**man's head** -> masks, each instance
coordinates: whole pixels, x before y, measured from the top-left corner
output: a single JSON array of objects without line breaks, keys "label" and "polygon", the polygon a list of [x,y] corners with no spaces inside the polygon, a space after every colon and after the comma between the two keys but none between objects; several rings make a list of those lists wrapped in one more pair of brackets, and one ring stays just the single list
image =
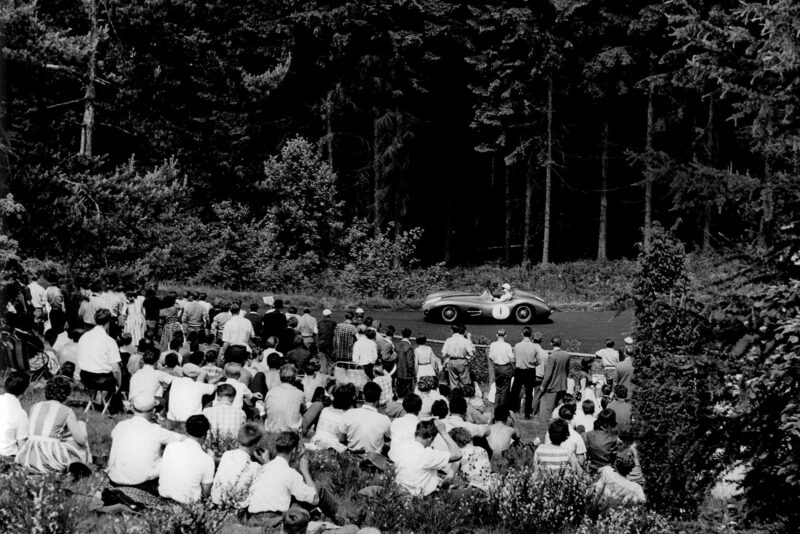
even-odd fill
[{"label": "man's head", "polygon": [[240,311],[240,305],[237,303],[233,303],[230,307],[230,313],[233,315],[238,315]]},{"label": "man's head", "polygon": [[95,312],[94,320],[96,325],[107,328],[112,319],[112,315],[110,311],[104,308],[101,308]]},{"label": "man's head", "polygon": [[563,419],[555,419],[549,424],[548,433],[552,444],[559,445],[568,439],[569,435],[569,429],[568,422]]},{"label": "man's head", "polygon": [[369,339],[374,341],[376,338],[377,334],[376,330],[370,328],[368,329],[367,329],[365,334],[367,339]]},{"label": "man's head", "polygon": [[465,447],[472,442],[472,437],[469,431],[464,428],[457,427],[450,430],[449,433],[450,436],[456,444],[461,448]]},{"label": "man's head", "polygon": [[357,391],[355,387],[352,383],[346,383],[340,385],[334,390],[332,406],[334,409],[347,410],[354,406]]},{"label": "man's head", "polygon": [[211,349],[213,350],[206,351],[204,360],[206,365],[216,365],[216,362],[218,358],[218,351]]},{"label": "man's head", "polygon": [[182,348],[183,344],[183,340],[182,337],[177,336],[173,336],[169,343],[169,349],[173,351],[178,351]]},{"label": "man's head", "polygon": [[243,345],[240,345],[232,345],[225,351],[224,358],[226,363],[237,363],[242,367],[247,360],[249,355],[247,348]]},{"label": "man's head", "polygon": [[282,530],[284,534],[306,534],[310,520],[310,514],[305,510],[297,506],[293,506],[283,513],[282,522]]},{"label": "man's head", "polygon": [[329,317],[332,315],[332,311],[329,309],[327,308],[322,311],[322,316],[325,317]]},{"label": "man's head", "polygon": [[427,420],[425,421],[420,421],[417,425],[415,432],[415,437],[422,442],[424,446],[429,446],[438,433],[435,425],[432,420]]},{"label": "man's head", "polygon": [[216,391],[216,396],[218,401],[223,401],[229,404],[231,404],[236,396],[236,389],[230,384],[224,383],[217,386]]},{"label": "man's head", "polygon": [[454,325],[451,326],[451,332],[455,334],[458,334],[459,332],[459,326],[454,324]]},{"label": "man's head", "polygon": [[165,357],[165,366],[171,369],[176,368],[179,363],[179,358],[178,354],[174,352],[169,352]]},{"label": "man's head", "polygon": [[595,403],[591,400],[584,400],[582,403],[582,409],[584,414],[587,415],[593,415],[594,413],[595,407]]},{"label": "man's head", "polygon": [[621,384],[615,387],[614,391],[616,398],[622,400],[626,400],[628,396],[628,388]]},{"label": "man's head", "polygon": [[277,454],[286,456],[290,456],[297,452],[300,441],[300,438],[297,433],[289,431],[284,431],[279,433],[275,440],[275,449]]},{"label": "man's head", "polygon": [[465,416],[467,411],[467,403],[465,397],[453,397],[450,402],[450,412],[455,415]]},{"label": "man's head", "polygon": [[242,369],[242,365],[238,363],[227,363],[224,367],[224,371],[226,378],[239,379],[241,375]]},{"label": "man's head", "polygon": [[207,298],[207,294],[205,293],[199,293],[198,298],[198,300],[203,301],[205,301]]},{"label": "man's head", "polygon": [[467,330],[466,326],[462,324],[458,326],[458,332],[461,336],[462,335],[466,334]]},{"label": "man's head", "polygon": [[498,329],[497,333],[496,333],[498,340],[504,340],[505,338],[506,333],[504,329],[500,328],[502,329]]},{"label": "man's head", "polygon": [[269,369],[280,369],[282,362],[282,358],[277,352],[273,352],[267,355],[267,364]]},{"label": "man's head", "polygon": [[346,310],[345,313],[345,320],[348,321],[352,321],[354,317],[354,313],[352,311],[348,310]]},{"label": "man's head", "polygon": [[511,288],[510,284],[506,283],[505,282],[502,286],[503,291],[506,292],[510,291],[511,289]]},{"label": "man's head", "polygon": [[296,317],[293,316],[288,319],[287,323],[288,327],[293,329],[297,327],[298,323],[298,321]]},{"label": "man's head", "polygon": [[555,336],[551,338],[551,345],[554,347],[559,347],[560,349],[562,341],[560,336]]},{"label": "man's head", "polygon": [[142,360],[145,365],[149,365],[153,366],[159,361],[160,355],[159,351],[155,347],[151,347],[146,350],[142,356]]},{"label": "man's head", "polygon": [[296,368],[293,364],[289,363],[284,365],[280,368],[279,375],[280,381],[283,383],[293,383],[296,381],[297,373]]},{"label": "man's head", "polygon": [[257,303],[251,303],[249,306],[250,312],[254,312],[257,313],[259,309],[259,304]]},{"label": "man's head", "polygon": [[522,328],[522,334],[524,338],[530,338],[532,334],[532,330],[530,327],[526,326]]},{"label": "man's head", "polygon": [[495,422],[499,422],[506,423],[510,415],[510,411],[506,406],[502,405],[497,405],[494,410],[494,418]]},{"label": "man's head", "polygon": [[210,428],[210,424],[206,416],[199,414],[188,417],[186,424],[186,431],[188,435],[198,440],[204,440]]},{"label": "man's head", "polygon": [[275,349],[277,346],[278,342],[278,338],[274,336],[270,336],[266,339],[265,344],[265,348],[270,349]]},{"label": "man's head", "polygon": [[449,409],[446,401],[442,399],[438,399],[432,404],[431,411],[432,416],[439,419],[444,419],[449,414]]},{"label": "man's head", "polygon": [[363,390],[364,398],[365,402],[369,404],[377,404],[380,399],[382,391],[380,386],[373,382],[367,382],[364,386]]},{"label": "man's head", "polygon": [[123,332],[119,337],[118,342],[118,346],[122,347],[127,346],[132,344],[132,336],[131,334],[127,332]]},{"label": "man's head", "polygon": [[542,333],[537,331],[533,333],[532,340],[534,343],[541,344],[543,340],[543,335]]},{"label": "man's head", "polygon": [[605,346],[608,348],[612,348],[615,346],[615,342],[610,338],[607,338],[605,342]]},{"label": "man's head", "polygon": [[422,399],[417,395],[412,393],[404,398],[402,404],[404,411],[408,414],[418,415],[421,410],[422,406]]},{"label": "man's head", "polygon": [[[264,430],[262,426],[256,423],[248,422],[241,426],[237,435],[237,440],[240,446],[247,448],[255,447],[261,440],[264,435]],[[217,395],[219,396],[219,389]]]},{"label": "man's head", "polygon": [[85,330],[81,328],[75,328],[69,331],[69,337],[73,342],[77,343],[85,332]]},{"label": "man's head", "polygon": [[564,404],[559,410],[558,414],[560,418],[567,421],[571,421],[575,414],[575,406],[571,404]]},{"label": "man's head", "polygon": [[601,388],[602,395],[605,396],[610,396],[613,391],[612,385],[608,384],[604,384]]},{"label": "man's head", "polygon": [[401,332],[402,337],[406,339],[410,339],[412,333],[411,329],[406,327],[407,328],[403,328]]},{"label": "man's head", "polygon": [[156,405],[156,401],[153,395],[142,394],[134,397],[131,401],[135,413],[141,415],[148,415],[154,412]]},{"label": "man's head", "polygon": [[391,338],[395,336],[396,330],[394,326],[389,324],[386,328],[385,333],[388,338]]},{"label": "man's head", "polygon": [[368,328],[365,324],[361,323],[363,324],[358,325],[357,330],[357,334],[360,335],[365,335],[368,330]]},{"label": "man's head", "polygon": [[602,430],[609,431],[616,426],[616,413],[611,409],[608,408],[599,413],[594,425],[595,430]]}]

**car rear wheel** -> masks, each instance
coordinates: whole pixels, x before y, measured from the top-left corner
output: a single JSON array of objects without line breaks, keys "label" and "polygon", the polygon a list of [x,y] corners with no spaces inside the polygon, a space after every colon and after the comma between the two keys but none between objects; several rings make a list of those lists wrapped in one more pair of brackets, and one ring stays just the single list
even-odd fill
[{"label": "car rear wheel", "polygon": [[459,311],[457,307],[449,305],[442,308],[441,313],[442,320],[446,323],[454,323],[458,319]]},{"label": "car rear wheel", "polygon": [[521,324],[526,324],[531,322],[533,318],[533,311],[531,307],[527,305],[523,304],[515,308],[514,312],[514,316],[516,321]]}]

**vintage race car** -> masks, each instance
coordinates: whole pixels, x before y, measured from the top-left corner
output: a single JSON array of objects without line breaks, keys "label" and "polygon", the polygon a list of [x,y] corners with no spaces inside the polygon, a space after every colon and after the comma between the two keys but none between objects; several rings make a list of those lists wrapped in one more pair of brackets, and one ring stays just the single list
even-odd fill
[{"label": "vintage race car", "polygon": [[446,323],[466,322],[471,319],[478,319],[504,321],[510,320],[522,324],[544,321],[550,317],[552,310],[541,298],[529,292],[514,289],[512,299],[504,302],[496,302],[494,296],[487,290],[480,295],[473,293],[461,291],[444,291],[433,293],[427,296],[422,306],[422,310],[426,320],[436,321],[440,320]]}]

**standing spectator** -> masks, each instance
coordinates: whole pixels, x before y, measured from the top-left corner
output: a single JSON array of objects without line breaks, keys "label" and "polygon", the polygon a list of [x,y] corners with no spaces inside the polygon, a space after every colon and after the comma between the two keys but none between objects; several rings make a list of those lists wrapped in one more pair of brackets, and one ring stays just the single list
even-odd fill
[{"label": "standing spectator", "polygon": [[251,322],[254,333],[261,333],[263,326],[263,316],[258,311],[260,306],[256,303],[251,303],[249,307],[249,312],[245,315],[245,319]]},{"label": "standing spectator", "polygon": [[375,330],[367,328],[364,324],[358,326],[358,338],[353,347],[352,361],[356,364],[362,366],[367,376],[370,380],[374,378],[373,371],[373,366],[377,360],[378,356],[378,349],[375,340],[376,334]]},{"label": "standing spectator", "polygon": [[634,369],[633,365],[634,349],[631,347],[626,347],[623,354],[620,356],[620,360],[616,367],[614,377],[614,383],[616,384],[625,386],[629,393],[633,392]]},{"label": "standing spectator", "polygon": [[542,346],[543,338],[543,334],[537,331],[533,333],[532,340],[533,343],[536,347],[537,354],[539,355],[539,360],[536,367],[536,381],[534,387],[534,400],[540,392],[546,366],[550,355]]},{"label": "standing spectator", "polygon": [[283,301],[277,298],[273,303],[271,308],[264,315],[262,319],[262,339],[266,339],[273,336],[278,338],[287,325],[287,320],[286,316],[283,312]]},{"label": "standing spectator", "polygon": [[489,345],[489,357],[493,364],[496,387],[496,405],[507,405],[509,390],[511,383],[511,379],[513,375],[514,361],[514,353],[512,347],[505,340],[506,331],[500,328],[497,332],[497,340]]},{"label": "standing spectator", "polygon": [[323,374],[332,374],[335,362],[333,348],[334,332],[337,325],[335,321],[331,318],[332,312],[327,308],[322,311],[322,318],[318,323],[318,345],[321,356],[321,366]]},{"label": "standing spectator", "polygon": [[287,323],[278,336],[278,341],[277,350],[283,354],[289,355],[287,354],[294,347],[295,341],[298,336],[297,327],[297,317],[290,317],[287,321]]},{"label": "standing spectator", "polygon": [[14,457],[28,438],[29,430],[29,420],[27,414],[20,404],[19,398],[23,395],[29,384],[28,374],[17,370],[12,370],[7,375],[4,382],[5,391],[0,397],[0,457]]},{"label": "standing spectator", "polygon": [[442,348],[442,356],[444,365],[447,370],[450,389],[460,388],[465,390],[471,386],[471,380],[469,374],[469,360],[474,354],[474,349],[472,345],[462,333],[459,325],[451,326],[452,334],[445,342]]},{"label": "standing spectator", "polygon": [[441,365],[440,361],[435,355],[431,347],[427,345],[427,336],[423,333],[419,333],[415,339],[417,346],[414,350],[415,364],[414,374],[417,381],[423,377],[438,377],[441,370]]},{"label": "standing spectator", "polygon": [[209,496],[214,478],[215,464],[213,457],[203,450],[203,445],[209,430],[209,423],[204,415],[192,415],[186,422],[186,429],[188,436],[184,441],[170,442],[165,448],[160,468],[159,487],[159,495],[164,498],[168,498],[183,504],[194,502]]},{"label": "standing spectator", "polygon": [[515,367],[513,387],[508,402],[509,411],[518,411],[521,392],[525,392],[524,415],[525,419],[530,419],[532,412],[533,390],[536,384],[536,369],[542,358],[542,353],[547,353],[539,345],[534,343],[531,339],[532,332],[531,328],[526,326],[522,330],[523,339],[513,347]]},{"label": "standing spectator", "polygon": [[94,319],[96,326],[81,336],[78,349],[78,365],[82,382],[87,388],[107,392],[109,396],[114,394],[122,383],[122,376],[120,366],[121,358],[117,343],[107,334],[112,318],[111,312],[106,309],[101,309],[96,312]]},{"label": "standing spectator", "polygon": [[217,385],[216,392],[216,401],[214,406],[206,408],[201,413],[209,420],[211,435],[230,438],[237,436],[240,428],[246,421],[245,414],[241,407],[237,408],[234,405],[234,400],[237,395],[237,391],[232,384],[224,383]]},{"label": "standing spectator", "polygon": [[131,335],[131,341],[134,346],[138,346],[141,339],[143,339],[146,331],[146,325],[144,305],[145,297],[137,293],[131,295],[129,301],[126,322],[124,330]]},{"label": "standing spectator", "polygon": [[298,320],[298,329],[303,341],[308,348],[315,340],[318,333],[318,324],[316,318],[311,315],[310,308],[304,308],[303,313]]},{"label": "standing spectator", "polygon": [[381,396],[378,404],[382,411],[383,411],[394,396],[392,384],[392,378],[389,373],[385,370],[383,363],[379,360],[373,367],[373,372],[374,378],[371,380],[381,388]]},{"label": "standing spectator", "polygon": [[615,387],[615,399],[611,402],[609,404],[607,408],[614,411],[616,418],[617,425],[625,424],[627,425],[631,423],[632,419],[632,407],[628,397],[628,388],[620,384]]},{"label": "standing spectator", "polygon": [[333,337],[333,351],[334,357],[337,362],[342,361],[352,361],[353,347],[357,338],[357,330],[353,323],[353,312],[348,309],[345,313],[345,321],[335,326]]},{"label": "standing spectator", "polygon": [[163,321],[163,328],[161,338],[161,349],[165,351],[169,349],[170,343],[179,331],[183,337],[184,334],[181,320],[183,309],[178,305],[175,292],[171,292],[164,300],[164,307],[160,312],[160,317]]},{"label": "standing spectator", "polygon": [[[440,420],[436,419],[429,421],[421,421],[417,424],[414,440],[405,440],[398,444],[395,450],[394,459],[396,474],[395,482],[400,487],[412,495],[423,496],[429,495],[437,490],[442,481],[437,474],[441,470],[445,470],[449,467],[451,462],[458,462],[461,458],[461,451],[448,433],[445,423]],[[447,447],[447,451],[434,450],[431,446],[437,435],[441,437]]]},{"label": "standing spectator", "polygon": [[383,365],[387,373],[391,374],[395,367],[396,356],[394,346],[392,339],[394,337],[395,331],[394,327],[390,325],[387,328],[385,334],[381,333],[380,328],[376,329],[376,336],[375,341],[378,348],[378,352],[379,358]]},{"label": "standing spectator", "polygon": [[206,307],[198,300],[199,296],[197,292],[190,292],[183,306],[183,310],[182,321],[187,334],[193,332],[203,332],[205,328]]},{"label": "standing spectator", "polygon": [[220,353],[223,357],[228,348],[233,345],[243,345],[249,353],[251,350],[249,344],[250,340],[255,334],[252,323],[244,317],[239,314],[240,309],[238,304],[233,304],[230,308],[230,312],[231,316],[224,324],[222,335],[223,344]]},{"label": "standing spectator", "polygon": [[154,422],[156,402],[152,396],[141,395],[131,400],[134,412],[131,418],[117,423],[111,433],[112,442],[108,460],[108,476],[111,487],[130,486],[154,495],[158,495],[158,480],[161,463],[162,449],[166,444],[184,440],[185,436],[165,429]]},{"label": "standing spectator", "polygon": [[387,416],[379,413],[377,409],[381,394],[380,386],[371,381],[364,385],[363,391],[364,397],[364,406],[346,411],[342,421],[342,427],[346,435],[348,450],[355,452],[376,453],[380,454],[384,445],[384,439],[389,437],[391,422]]},{"label": "standing spectator", "polygon": [[404,328],[401,332],[402,339],[395,344],[396,362],[396,375],[398,391],[412,391],[416,375],[416,360],[414,354],[414,349],[410,341],[411,331],[409,328]]},{"label": "standing spectator", "polygon": [[211,327],[211,333],[214,337],[217,343],[221,343],[225,325],[231,318],[232,316],[230,309],[231,309],[231,304],[227,302],[223,302],[220,307],[220,312],[213,316]]},{"label": "standing spectator", "polygon": [[145,290],[144,300],[142,304],[144,312],[146,331],[155,336],[157,335],[157,331],[161,306],[161,301],[157,296],[154,288],[150,287]]},{"label": "standing spectator", "polygon": [[569,369],[570,355],[561,349],[561,339],[558,335],[551,339],[553,350],[547,361],[541,388],[534,402],[534,413],[539,413],[540,417],[543,421],[548,421],[553,410],[560,397],[566,393],[567,385],[567,378]]},{"label": "standing spectator", "polygon": [[280,432],[288,430],[299,432],[302,426],[302,414],[305,410],[304,399],[304,393],[295,384],[297,376],[295,365],[287,364],[280,367],[280,384],[268,391],[265,400],[265,405],[267,414],[266,427],[269,432]]},{"label": "standing spectator", "polygon": [[615,343],[611,338],[606,339],[605,348],[597,351],[596,356],[601,358],[602,363],[606,380],[607,383],[613,386],[616,367],[620,360],[619,353],[614,347]]},{"label": "standing spectator", "polygon": [[30,294],[34,317],[34,324],[35,328],[40,334],[43,333],[43,327],[45,320],[45,307],[47,302],[46,295],[46,290],[41,284],[39,280],[43,280],[37,273],[33,273],[30,278],[31,282],[27,285]]},{"label": "standing spectator", "polygon": [[207,293],[199,293],[198,298],[198,302],[203,306],[204,310],[203,321],[204,319],[204,329],[210,328],[210,315],[212,304],[207,301]]},{"label": "standing spectator", "polygon": [[170,387],[169,396],[169,406],[168,419],[174,422],[181,423],[185,422],[192,416],[197,415],[202,413],[203,405],[203,396],[208,395],[213,395],[217,387],[213,384],[207,384],[188,377],[183,377],[174,379]]}]

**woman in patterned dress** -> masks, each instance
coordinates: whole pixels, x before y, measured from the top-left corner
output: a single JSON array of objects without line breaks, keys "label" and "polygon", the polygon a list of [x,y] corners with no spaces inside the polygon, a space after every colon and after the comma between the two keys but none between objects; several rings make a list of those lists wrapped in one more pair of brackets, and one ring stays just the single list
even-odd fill
[{"label": "woman in patterned dress", "polygon": [[171,341],[175,332],[183,332],[183,328],[181,322],[182,308],[177,303],[177,295],[172,293],[165,298],[165,308],[161,310],[161,317],[164,323],[161,340],[161,352],[169,350]]},{"label": "woman in patterned dress", "polygon": [[48,382],[45,388],[45,401],[37,403],[31,408],[29,420],[29,437],[20,450],[15,459],[16,463],[43,473],[63,471],[71,464],[75,462],[90,464],[92,460],[88,447],[88,436],[85,422],[78,420],[73,410],[63,404],[71,392],[69,381],[64,377],[56,377]]},{"label": "woman in patterned dress", "polygon": [[454,442],[458,445],[461,450],[462,457],[459,463],[459,471],[469,486],[477,488],[485,492],[487,492],[500,483],[501,477],[497,474],[492,472],[491,464],[487,451],[482,448],[475,446],[472,442],[472,436],[469,431],[464,428],[455,427],[449,433]]}]

